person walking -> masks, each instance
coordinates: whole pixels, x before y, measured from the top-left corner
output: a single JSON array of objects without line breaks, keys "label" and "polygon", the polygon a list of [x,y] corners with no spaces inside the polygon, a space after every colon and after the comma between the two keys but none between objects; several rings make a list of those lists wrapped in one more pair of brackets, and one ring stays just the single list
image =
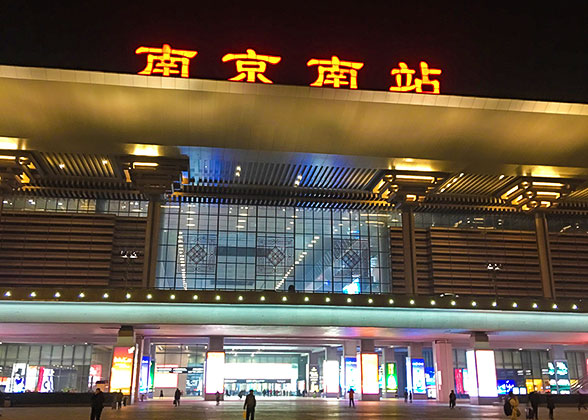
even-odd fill
[{"label": "person walking", "polygon": [[451,409],[455,408],[456,404],[456,395],[454,391],[455,390],[451,390],[450,394],[449,395],[449,405],[450,409]]},{"label": "person walking", "polygon": [[579,391],[578,392],[578,411],[581,411],[582,407],[584,410],[588,410],[585,404],[585,395]]},{"label": "person walking", "polygon": [[5,396],[2,390],[0,388],[0,416],[2,416],[2,408],[4,407],[5,401]]},{"label": "person walking", "polygon": [[409,393],[409,402],[412,403],[413,401],[413,394],[411,390]]},{"label": "person walking", "polygon": [[245,419],[248,420],[254,420],[255,409],[256,405],[256,401],[254,393],[255,392],[251,389],[245,399],[243,409],[246,410],[246,415]]},{"label": "person walking", "polygon": [[116,394],[115,398],[116,400],[116,406],[119,411],[122,408],[123,396],[122,392],[119,390]]},{"label": "person walking", "polygon": [[180,404],[181,392],[179,388],[176,388],[176,390],[174,394],[174,406],[178,407]]},{"label": "person walking", "polygon": [[91,404],[91,415],[90,420],[100,420],[102,411],[104,407],[105,397],[103,392],[98,387],[93,395],[92,393]]},{"label": "person walking", "polygon": [[549,411],[549,418],[550,420],[554,420],[554,414],[555,404],[551,395],[549,394],[547,394],[546,399],[547,404],[546,404]]},{"label": "person walking", "polygon": [[349,407],[353,407],[352,406],[355,408],[354,396],[355,392],[354,392],[353,388],[350,388],[348,393],[349,395]]},{"label": "person walking", "polygon": [[164,396],[163,390],[160,390],[160,393],[159,398],[163,398]]},{"label": "person walking", "polygon": [[519,403],[518,397],[515,396],[511,390],[509,393],[509,403],[512,409],[511,418],[513,420],[515,420],[520,416]]},{"label": "person walking", "polygon": [[216,404],[217,406],[220,405],[221,395],[219,391],[217,391],[215,395]]},{"label": "person walking", "polygon": [[538,420],[538,409],[540,401],[540,396],[536,391],[532,391],[529,395],[528,399],[530,403],[533,414],[533,419]]},{"label": "person walking", "polygon": [[408,402],[408,392],[405,388],[404,395],[404,401],[405,403]]}]

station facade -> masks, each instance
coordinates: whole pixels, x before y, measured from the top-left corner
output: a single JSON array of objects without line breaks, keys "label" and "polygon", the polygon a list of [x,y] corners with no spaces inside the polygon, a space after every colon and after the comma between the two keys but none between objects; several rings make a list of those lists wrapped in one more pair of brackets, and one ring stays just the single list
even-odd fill
[{"label": "station facade", "polygon": [[492,401],[505,392],[567,394],[588,389],[588,279],[588,106],[575,104],[296,87],[76,71],[0,66],[0,389],[7,393],[75,391],[84,392],[98,385],[137,397],[171,396],[178,387],[188,396],[214,398],[217,391],[230,399],[253,388],[261,396],[302,396],[343,397],[351,387],[365,400],[411,395],[447,401],[450,389],[474,402]]}]

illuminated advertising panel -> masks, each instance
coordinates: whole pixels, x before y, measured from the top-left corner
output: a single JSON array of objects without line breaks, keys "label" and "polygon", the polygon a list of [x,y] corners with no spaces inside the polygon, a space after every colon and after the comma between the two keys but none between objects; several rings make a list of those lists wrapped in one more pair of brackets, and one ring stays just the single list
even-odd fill
[{"label": "illuminated advertising panel", "polygon": [[89,388],[93,388],[94,386],[97,382],[102,380],[102,365],[100,364],[95,364],[90,366],[89,374],[89,378],[88,382]]},{"label": "illuminated advertising panel", "polygon": [[464,385],[464,380],[463,369],[454,369],[455,389],[456,394],[461,395],[465,394]]},{"label": "illuminated advertising panel", "polygon": [[135,352],[135,346],[131,347],[115,347],[113,353],[112,365],[110,379],[110,392],[116,392],[120,391],[124,394],[130,394],[132,379],[133,367]]},{"label": "illuminated advertising panel", "polygon": [[225,352],[208,352],[206,360],[205,390],[205,394],[214,394],[217,392],[223,394],[224,390]]},{"label": "illuminated advertising panel", "polygon": [[39,378],[37,386],[37,392],[41,392],[46,393],[54,392],[54,369],[39,367]]},{"label": "illuminated advertising panel", "polygon": [[464,371],[464,387],[466,388],[467,394],[471,397],[478,397],[478,390],[476,370],[476,359],[474,350],[469,350],[466,352],[467,374]]},{"label": "illuminated advertising panel", "polygon": [[566,360],[554,360],[555,368],[555,377],[558,394],[571,394],[571,385],[570,381],[569,374],[568,364]]},{"label": "illuminated advertising panel", "polygon": [[346,381],[345,385],[346,391],[352,389],[357,392],[359,389],[358,373],[357,364],[357,357],[345,357],[345,381]]},{"label": "illuminated advertising panel", "polygon": [[385,386],[387,392],[397,392],[398,388],[398,383],[396,365],[395,361],[390,363],[386,363],[385,374]]},{"label": "illuminated advertising panel", "polygon": [[378,355],[374,353],[361,353],[361,372],[362,394],[379,394],[378,367]]},{"label": "illuminated advertising panel", "polygon": [[139,392],[144,393],[148,392],[149,386],[149,376],[150,360],[150,356],[143,356],[141,362],[139,382]]},{"label": "illuminated advertising panel", "polygon": [[25,392],[25,382],[27,363],[14,363],[12,368],[12,372],[9,384],[6,391],[10,393],[20,393]]},{"label": "illuminated advertising panel", "polygon": [[476,360],[478,391],[478,396],[483,397],[498,397],[494,351],[490,350],[476,350],[475,354]]},{"label": "illuminated advertising panel", "polygon": [[336,360],[326,360],[323,364],[323,381],[325,388],[325,392],[328,394],[339,394],[339,362]]},{"label": "illuminated advertising panel", "polygon": [[425,364],[424,359],[415,359],[411,359],[412,385],[413,393],[418,394],[426,394]]}]

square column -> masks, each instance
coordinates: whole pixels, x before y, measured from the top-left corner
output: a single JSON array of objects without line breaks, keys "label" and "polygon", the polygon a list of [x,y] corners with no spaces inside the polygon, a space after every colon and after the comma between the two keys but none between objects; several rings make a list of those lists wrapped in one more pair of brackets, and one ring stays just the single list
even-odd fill
[{"label": "square column", "polygon": [[410,394],[411,391],[414,399],[419,400],[428,400],[425,377],[425,365],[423,355],[423,343],[411,343],[408,348],[408,354],[406,370],[407,372],[407,388]]},{"label": "square column", "polygon": [[437,393],[437,400],[440,402],[449,403],[449,395],[452,390],[454,390],[454,378],[453,355],[453,351],[452,344],[446,341],[433,341],[433,351],[436,389]]},{"label": "square column", "polygon": [[383,396],[386,398],[393,398],[397,396],[399,392],[398,387],[398,367],[395,358],[395,353],[394,348],[387,347],[382,349],[383,360],[384,370],[384,381]]},{"label": "square column", "polygon": [[324,393],[327,398],[338,398],[340,393],[339,358],[336,347],[327,347],[325,350],[325,359],[323,362],[323,375]]},{"label": "square column", "polygon": [[357,348],[360,343],[356,340],[348,340],[343,343],[342,371],[343,381],[343,387],[342,394],[347,398],[347,394],[351,388],[356,392],[357,398],[359,400],[361,393],[361,375],[359,369],[358,351]]},{"label": "square column", "polygon": [[221,399],[224,399],[225,360],[224,343],[224,337],[220,336],[211,336],[209,340],[208,350],[206,354],[205,369],[205,374],[204,399],[208,401],[215,401],[217,392],[221,393]]},{"label": "square column", "polygon": [[378,374],[379,367],[378,356],[375,352],[374,340],[370,339],[361,339],[361,350],[359,363],[361,375],[361,399],[367,401],[380,401],[380,396]]},{"label": "square column", "polygon": [[492,404],[498,401],[497,382],[494,353],[490,348],[489,340],[487,334],[483,332],[476,332],[471,334],[471,342],[474,349],[466,351],[466,358],[468,371],[467,378],[464,378],[464,382],[467,383],[467,390],[470,396],[470,403],[479,405]]}]

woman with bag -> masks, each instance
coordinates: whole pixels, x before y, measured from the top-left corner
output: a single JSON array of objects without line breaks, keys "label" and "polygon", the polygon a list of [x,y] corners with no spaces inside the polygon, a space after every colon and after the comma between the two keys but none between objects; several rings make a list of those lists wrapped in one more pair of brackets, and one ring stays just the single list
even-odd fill
[{"label": "woman with bag", "polygon": [[511,420],[516,420],[521,414],[521,413],[518,407],[519,405],[519,401],[517,397],[510,390],[509,395],[509,403],[512,409],[511,418]]}]

